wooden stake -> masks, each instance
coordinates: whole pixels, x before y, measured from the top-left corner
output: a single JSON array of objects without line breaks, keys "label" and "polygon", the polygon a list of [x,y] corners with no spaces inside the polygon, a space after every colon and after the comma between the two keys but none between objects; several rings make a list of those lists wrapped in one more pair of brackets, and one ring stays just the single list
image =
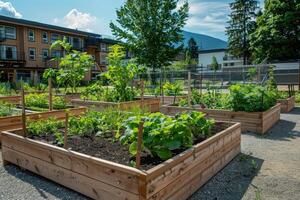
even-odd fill
[{"label": "wooden stake", "polygon": [[22,85],[21,92],[22,99],[21,97],[22,101],[22,124],[23,136],[26,137],[27,137],[26,122],[26,118],[25,103],[25,92],[23,87],[23,83]]},{"label": "wooden stake", "polygon": [[64,148],[67,149],[68,149],[68,145],[67,141],[68,137],[68,123],[69,115],[67,111],[66,113],[65,120],[65,124],[64,139]]},{"label": "wooden stake", "polygon": [[143,113],[144,111],[144,80],[141,80],[141,107]]},{"label": "wooden stake", "polygon": [[189,70],[188,75],[188,106],[191,107],[191,73]]},{"label": "wooden stake", "polygon": [[140,169],[141,163],[141,157],[142,145],[143,129],[144,121],[142,120],[139,125],[138,134],[137,143],[137,147],[136,162],[136,168],[139,169]]},{"label": "wooden stake", "polygon": [[52,79],[50,78],[48,78],[48,82],[49,92],[49,111],[52,111],[53,110],[53,106],[52,93]]},{"label": "wooden stake", "polygon": [[299,63],[298,76],[298,91],[300,91],[300,61],[299,59]]}]

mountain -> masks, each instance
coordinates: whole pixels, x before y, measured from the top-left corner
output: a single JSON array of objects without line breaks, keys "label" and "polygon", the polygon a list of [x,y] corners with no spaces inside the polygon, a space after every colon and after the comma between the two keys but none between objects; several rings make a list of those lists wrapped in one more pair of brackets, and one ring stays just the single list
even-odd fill
[{"label": "mountain", "polygon": [[223,41],[223,40],[212,37],[207,35],[201,34],[185,31],[183,31],[184,37],[184,46],[187,47],[188,45],[188,40],[189,42],[190,38],[194,38],[199,48],[199,50],[204,50],[221,49],[226,49],[227,47],[227,42]]}]

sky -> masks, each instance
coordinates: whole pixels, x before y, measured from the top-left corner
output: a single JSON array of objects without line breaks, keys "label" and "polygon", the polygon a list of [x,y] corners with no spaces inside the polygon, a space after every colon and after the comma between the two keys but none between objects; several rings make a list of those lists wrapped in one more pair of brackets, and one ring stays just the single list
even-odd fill
[{"label": "sky", "polygon": [[[44,1],[38,0],[0,0],[0,14],[3,15],[51,24],[71,28],[76,28],[80,30],[98,33],[104,35],[112,35],[109,27],[109,23],[116,20],[116,11],[127,0],[48,0]],[[204,34],[218,38],[226,41],[225,29],[228,19],[228,15],[230,12],[229,3],[234,0],[188,0],[190,9],[189,10],[189,17],[183,30]],[[185,1],[186,0],[179,0],[179,6]]]}]

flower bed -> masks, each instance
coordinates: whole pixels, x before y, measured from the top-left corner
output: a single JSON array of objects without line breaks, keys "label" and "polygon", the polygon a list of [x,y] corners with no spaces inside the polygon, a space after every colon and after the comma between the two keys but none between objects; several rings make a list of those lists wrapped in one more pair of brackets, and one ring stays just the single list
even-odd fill
[{"label": "flower bed", "polygon": [[[18,129],[22,127],[22,116],[20,115],[16,116],[12,116],[4,117],[0,117],[0,143],[1,141],[1,132],[4,131],[15,129]],[[65,119],[65,110],[62,110],[58,111],[52,111],[40,113],[34,113],[28,114],[26,115],[29,120],[34,121],[42,119],[47,119],[51,117],[55,117],[58,121],[59,120]],[[78,108],[70,109],[69,111],[71,115],[79,115],[85,112],[86,110],[86,108],[84,108],[80,107],[82,108]]]},{"label": "flower bed", "polygon": [[278,98],[277,103],[280,103],[281,105],[281,112],[283,113],[287,113],[291,111],[295,106],[295,96],[291,96],[291,97],[284,99],[279,99]]},{"label": "flower bed", "polygon": [[[108,108],[117,108],[123,110],[129,110],[136,107],[140,108],[142,107],[142,103],[140,99],[138,100],[118,103],[114,102],[94,101],[78,99],[74,99],[72,100],[71,101],[72,105],[76,107],[81,106],[85,106],[97,111],[102,111]],[[160,99],[158,98],[145,98],[143,102],[144,107],[147,111],[152,112],[159,112],[160,108]]]},{"label": "flower bed", "polygon": [[280,111],[281,107],[279,103],[275,105],[266,111],[262,112],[242,112],[240,111],[236,112],[228,110],[209,109],[195,108],[182,107],[174,106],[170,106],[166,105],[162,106],[160,111],[165,114],[174,115],[181,112],[194,110],[195,111],[203,112],[209,117],[222,121],[237,122],[241,123],[242,131],[249,131],[258,133],[263,134],[267,132],[280,118]]},{"label": "flower bed", "polygon": [[25,138],[9,132],[3,132],[2,139],[2,155],[5,164],[12,163],[65,186],[90,197],[96,199],[186,199],[233,159],[240,151],[240,135],[241,129],[240,124],[223,123],[216,123],[220,130],[212,136],[205,140],[196,144],[172,158],[148,170],[139,170],[134,168],[81,153],[76,152],[72,150],[67,150],[47,143]]}]

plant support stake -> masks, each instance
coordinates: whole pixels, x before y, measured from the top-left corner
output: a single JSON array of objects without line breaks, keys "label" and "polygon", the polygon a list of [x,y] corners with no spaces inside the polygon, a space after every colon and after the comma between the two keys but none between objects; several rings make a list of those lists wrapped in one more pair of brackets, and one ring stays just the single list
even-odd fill
[{"label": "plant support stake", "polygon": [[140,169],[141,163],[141,157],[142,145],[143,129],[144,121],[142,120],[139,124],[138,134],[137,143],[137,147],[136,162],[136,168],[139,169]]},{"label": "plant support stake", "polygon": [[23,136],[26,137],[27,137],[26,123],[26,119],[25,106],[25,92],[22,84],[21,94],[22,98],[22,103],[21,101],[22,105],[22,124]]},{"label": "plant support stake", "polygon": [[67,138],[68,132],[68,123],[69,115],[67,111],[66,113],[65,120],[65,124],[64,139],[64,148],[67,149],[68,149],[67,139],[69,138]]},{"label": "plant support stake", "polygon": [[53,109],[52,93],[52,79],[50,78],[48,78],[48,82],[49,92],[49,111],[52,111]]}]

